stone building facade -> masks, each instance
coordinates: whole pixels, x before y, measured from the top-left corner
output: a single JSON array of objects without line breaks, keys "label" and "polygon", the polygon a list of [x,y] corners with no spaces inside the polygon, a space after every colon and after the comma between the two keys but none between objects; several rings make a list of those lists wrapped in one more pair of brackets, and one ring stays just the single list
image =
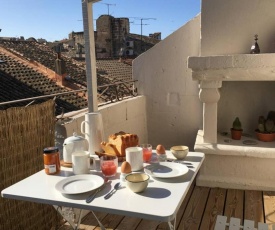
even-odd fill
[{"label": "stone building facade", "polygon": [[[101,15],[96,21],[95,42],[96,59],[109,58],[116,58],[124,56],[129,57],[134,57],[138,55],[152,47],[161,40],[153,37],[143,36],[135,34],[130,34],[130,25],[129,18],[116,18],[110,15]],[[72,32],[69,35],[68,43],[69,41],[69,46],[73,48],[75,57],[85,57],[85,47],[84,32]]]}]

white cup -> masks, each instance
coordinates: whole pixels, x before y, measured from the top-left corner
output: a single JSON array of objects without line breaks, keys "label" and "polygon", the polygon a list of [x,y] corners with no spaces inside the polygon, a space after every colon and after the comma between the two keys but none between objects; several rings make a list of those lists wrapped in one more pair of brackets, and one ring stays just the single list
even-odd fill
[{"label": "white cup", "polygon": [[73,172],[75,175],[84,174],[88,174],[90,170],[90,155],[88,151],[79,151],[77,152],[73,152],[72,155],[72,164]]},{"label": "white cup", "polygon": [[126,160],[131,166],[132,171],[138,171],[143,169],[143,149],[140,147],[128,147],[130,148],[126,148]]},{"label": "white cup", "polygon": [[104,136],[103,122],[101,113],[99,112],[95,112],[91,113],[86,113],[85,115],[85,119],[81,124],[81,133],[85,134],[85,139],[88,141],[89,145],[89,151],[91,155],[95,155],[95,152],[101,152],[102,150],[100,144],[103,140]]}]

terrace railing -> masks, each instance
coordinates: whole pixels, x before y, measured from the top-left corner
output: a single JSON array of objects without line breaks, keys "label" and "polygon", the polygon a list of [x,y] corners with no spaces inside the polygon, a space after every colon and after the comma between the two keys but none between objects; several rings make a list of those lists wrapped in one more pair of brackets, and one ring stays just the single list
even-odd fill
[{"label": "terrace railing", "polygon": [[[99,91],[98,96],[97,96],[99,100],[102,99],[105,101],[108,98],[110,102],[120,101],[124,98],[126,97],[133,96],[133,97],[137,96],[137,92],[134,88],[133,89],[134,85],[129,85],[129,83],[133,83],[137,81],[138,80],[134,80],[130,81],[124,81],[98,86]],[[0,103],[0,106],[10,104],[18,103],[28,101],[32,101],[25,106],[27,106],[33,103],[35,100],[61,96],[67,94],[77,93],[80,92],[87,91],[87,89],[80,89],[78,90],[73,90],[65,92],[46,95],[40,96],[21,99],[3,102]]]}]

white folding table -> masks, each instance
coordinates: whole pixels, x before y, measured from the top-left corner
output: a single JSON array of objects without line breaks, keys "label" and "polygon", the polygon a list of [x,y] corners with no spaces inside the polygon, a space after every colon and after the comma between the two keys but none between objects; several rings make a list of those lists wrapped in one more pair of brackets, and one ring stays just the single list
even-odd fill
[{"label": "white folding table", "polygon": [[[96,198],[90,203],[86,204],[85,199],[89,195],[87,193],[72,195],[63,195],[55,189],[55,185],[60,181],[65,178],[73,175],[71,168],[66,168],[62,167],[60,174],[56,175],[48,175],[42,170],[7,188],[1,191],[1,197],[54,205],[56,207],[62,206],[75,208],[93,211],[97,211],[141,218],[163,222],[168,222],[170,229],[175,229],[176,225],[176,214],[188,191],[205,157],[203,153],[197,152],[189,152],[187,156],[182,163],[189,168],[188,172],[184,175],[177,177],[163,179],[159,178],[151,177],[147,189],[141,193],[134,193],[124,185],[113,195],[106,201],[104,197],[114,186],[119,180],[120,173],[114,178],[112,178],[111,184],[107,186],[97,194]],[[168,159],[174,159],[173,155],[166,150]],[[91,169],[90,173],[93,174],[102,175],[102,174]],[[73,228],[77,229],[79,224]],[[121,172],[119,167],[118,172]]]}]

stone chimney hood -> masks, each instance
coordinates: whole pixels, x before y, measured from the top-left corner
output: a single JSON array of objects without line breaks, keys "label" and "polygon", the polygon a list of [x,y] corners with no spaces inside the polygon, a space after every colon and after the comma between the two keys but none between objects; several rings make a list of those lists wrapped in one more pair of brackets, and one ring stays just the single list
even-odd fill
[{"label": "stone chimney hood", "polygon": [[199,95],[200,99],[203,103],[203,139],[204,143],[217,143],[217,103],[221,97],[218,88],[222,88],[222,81],[275,81],[275,54],[271,53],[267,53],[265,54],[241,54],[217,56],[188,57],[188,68],[192,69],[192,79],[198,81],[200,90]]},{"label": "stone chimney hood", "polygon": [[275,54],[271,53],[265,54],[242,54],[219,56],[195,57],[188,57],[188,68],[192,69],[192,76],[193,80],[204,81],[275,81]]},{"label": "stone chimney hood", "polygon": [[[268,82],[275,81],[275,53],[266,53],[262,54],[242,54],[218,56],[188,57],[188,66],[192,71],[192,79],[198,81],[200,90],[199,97],[203,104],[203,130],[199,130],[197,136],[194,150],[200,152],[206,153],[206,159],[200,170],[196,180],[197,186],[219,187],[226,188],[260,190],[273,191],[275,188],[274,178],[275,170],[274,142],[264,142],[256,141],[256,145],[249,146],[243,143],[244,139],[254,140],[253,136],[250,138],[244,137],[240,140],[231,140],[230,136],[224,137],[218,131],[217,126],[218,102],[224,94],[220,94],[220,89],[224,81],[232,81],[232,85],[238,85],[239,81],[256,82],[264,81]],[[227,106],[231,106],[230,102]]]}]

